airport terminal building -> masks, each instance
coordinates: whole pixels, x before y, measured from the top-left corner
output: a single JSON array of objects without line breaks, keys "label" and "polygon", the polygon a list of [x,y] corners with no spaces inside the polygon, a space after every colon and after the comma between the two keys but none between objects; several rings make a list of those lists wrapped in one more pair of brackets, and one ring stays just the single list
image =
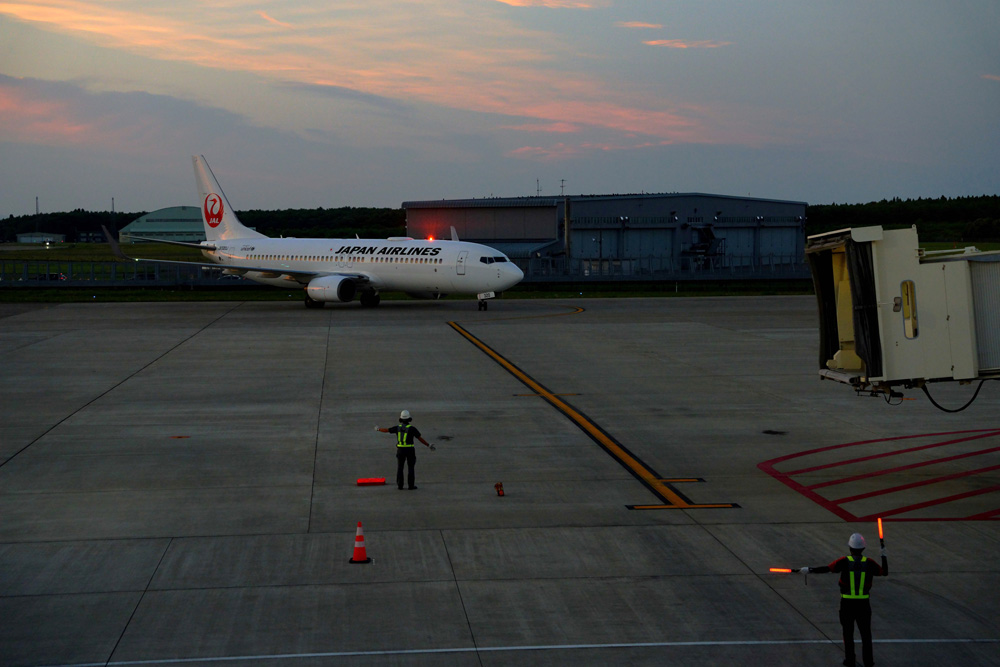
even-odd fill
[{"label": "airport terminal building", "polygon": [[460,239],[482,243],[503,251],[525,271],[526,281],[569,280],[592,278],[655,280],[750,278],[806,278],[810,275],[804,261],[806,202],[692,193],[670,193],[413,201],[404,202],[408,236],[450,239],[453,226]]}]

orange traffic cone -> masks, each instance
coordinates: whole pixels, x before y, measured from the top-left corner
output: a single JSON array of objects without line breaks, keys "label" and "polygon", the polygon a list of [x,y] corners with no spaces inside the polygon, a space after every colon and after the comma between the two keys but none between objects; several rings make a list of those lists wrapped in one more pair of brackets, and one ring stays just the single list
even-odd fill
[{"label": "orange traffic cone", "polygon": [[361,522],[359,521],[356,533],[355,544],[352,560],[348,561],[353,564],[371,563],[371,559],[367,557],[364,536]]}]

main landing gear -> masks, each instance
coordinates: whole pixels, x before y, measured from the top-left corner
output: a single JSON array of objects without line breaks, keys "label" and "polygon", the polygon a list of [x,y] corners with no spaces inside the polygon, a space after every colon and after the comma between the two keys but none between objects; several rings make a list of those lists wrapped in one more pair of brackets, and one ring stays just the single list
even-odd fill
[{"label": "main landing gear", "polygon": [[324,302],[313,300],[306,291],[304,299],[304,303],[306,308],[311,309],[323,308],[326,304]]},{"label": "main landing gear", "polygon": [[488,301],[486,300],[479,300],[478,305],[478,309],[479,311],[483,311],[488,310]]}]

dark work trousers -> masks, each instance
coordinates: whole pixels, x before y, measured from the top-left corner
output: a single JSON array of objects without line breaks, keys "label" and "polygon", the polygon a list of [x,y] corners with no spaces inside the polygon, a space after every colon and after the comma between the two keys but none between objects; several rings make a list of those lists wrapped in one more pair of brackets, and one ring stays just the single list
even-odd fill
[{"label": "dark work trousers", "polygon": [[855,658],[854,633],[854,625],[857,624],[862,642],[862,652],[865,666],[870,667],[873,663],[873,655],[871,625],[871,608],[869,599],[846,599],[842,598],[840,607],[839,616],[843,631],[843,638],[846,657],[846,664],[854,664]]},{"label": "dark work trousers", "polygon": [[396,480],[398,488],[403,489],[403,475],[404,463],[408,463],[408,487],[412,489],[415,485],[415,473],[414,469],[415,463],[415,446],[409,446],[407,447],[397,447],[397,475]]}]

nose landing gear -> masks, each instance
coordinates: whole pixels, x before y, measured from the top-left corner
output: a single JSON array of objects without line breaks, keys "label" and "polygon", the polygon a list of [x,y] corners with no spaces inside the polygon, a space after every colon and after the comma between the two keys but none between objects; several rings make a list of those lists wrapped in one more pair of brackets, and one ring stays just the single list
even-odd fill
[{"label": "nose landing gear", "polygon": [[483,311],[488,309],[488,300],[496,297],[496,293],[492,291],[485,292],[477,294],[478,300],[478,310]]}]

